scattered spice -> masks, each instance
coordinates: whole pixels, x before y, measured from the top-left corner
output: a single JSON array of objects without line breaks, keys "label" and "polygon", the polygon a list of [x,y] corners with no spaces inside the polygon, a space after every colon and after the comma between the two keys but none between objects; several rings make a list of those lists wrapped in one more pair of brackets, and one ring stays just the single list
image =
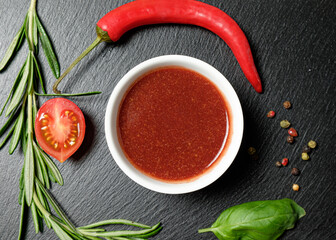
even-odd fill
[{"label": "scattered spice", "polygon": [[291,170],[291,174],[294,176],[296,176],[300,175],[300,170],[296,168],[294,168]]},{"label": "scattered spice", "polygon": [[286,109],[290,109],[291,107],[291,103],[289,101],[285,101],[283,104],[284,108]]},{"label": "scattered spice", "polygon": [[282,163],[279,161],[278,160],[275,164],[277,168],[278,166],[278,168],[282,167]]},{"label": "scattered spice", "polygon": [[308,153],[304,152],[302,154],[302,160],[309,160],[309,156]]},{"label": "scattered spice", "polygon": [[288,137],[287,135],[286,141],[291,144],[294,142],[294,137],[289,135]]},{"label": "scattered spice", "polygon": [[249,147],[247,151],[250,156],[252,156],[256,154],[256,149],[253,147]]},{"label": "scattered spice", "polygon": [[308,146],[313,149],[316,148],[317,144],[315,141],[311,140],[308,142]]},{"label": "scattered spice", "polygon": [[289,160],[287,159],[289,158],[283,158],[281,163],[283,167],[284,166],[287,166]]},{"label": "scattered spice", "polygon": [[251,159],[255,161],[259,159],[259,155],[257,154],[255,154],[251,156]]},{"label": "scattered spice", "polygon": [[276,113],[272,110],[268,112],[267,115],[268,118],[274,118],[275,114]]},{"label": "scattered spice", "polygon": [[290,128],[288,131],[288,133],[290,136],[297,137],[298,135],[297,131],[293,128]]},{"label": "scattered spice", "polygon": [[292,189],[295,191],[299,191],[299,187],[300,188],[298,184],[293,184]]},{"label": "scattered spice", "polygon": [[280,125],[281,127],[286,129],[286,128],[290,127],[291,124],[290,123],[288,120],[282,120],[280,123]]},{"label": "scattered spice", "polygon": [[310,153],[311,149],[309,146],[305,145],[302,150],[303,153]]}]

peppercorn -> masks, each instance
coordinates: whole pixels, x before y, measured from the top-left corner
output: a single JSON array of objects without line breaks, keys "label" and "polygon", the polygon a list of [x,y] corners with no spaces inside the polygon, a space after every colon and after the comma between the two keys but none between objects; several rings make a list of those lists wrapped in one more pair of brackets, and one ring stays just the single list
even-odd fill
[{"label": "peppercorn", "polygon": [[277,168],[278,166],[278,168],[282,167],[282,163],[279,161],[278,160],[275,164]]},{"label": "peppercorn", "polygon": [[289,101],[285,101],[283,104],[284,108],[288,109],[291,108],[291,103]]},{"label": "peppercorn", "polygon": [[257,161],[259,159],[259,155],[257,153],[251,156],[251,158],[252,160]]},{"label": "peppercorn", "polygon": [[256,153],[256,149],[253,147],[249,147],[247,151],[250,156],[257,154]]},{"label": "peppercorn", "polygon": [[288,158],[283,158],[281,163],[283,167],[284,166],[287,166],[288,162]]},{"label": "peppercorn", "polygon": [[291,124],[290,123],[288,120],[283,120],[280,122],[280,126],[283,128],[287,128],[290,127]]},{"label": "peppercorn", "polygon": [[308,146],[313,149],[316,148],[317,144],[315,141],[311,140],[308,142]]},{"label": "peppercorn", "polygon": [[294,168],[291,170],[291,174],[295,176],[301,175],[300,174],[300,170],[296,168]]},{"label": "peppercorn", "polygon": [[303,153],[310,153],[311,149],[309,146],[305,145],[302,150]]},{"label": "peppercorn", "polygon": [[295,191],[299,191],[299,187],[300,188],[298,184],[293,184],[292,189]]},{"label": "peppercorn", "polygon": [[286,141],[291,144],[294,142],[294,137],[289,135],[288,137],[287,135]]},{"label": "peppercorn", "polygon": [[297,137],[298,135],[297,131],[293,128],[290,128],[288,131],[288,133],[290,136]]},{"label": "peppercorn", "polygon": [[267,113],[267,117],[270,118],[274,118],[275,114],[275,112],[274,111],[270,111]]},{"label": "peppercorn", "polygon": [[309,160],[309,156],[308,153],[303,152],[302,155],[302,160]]}]

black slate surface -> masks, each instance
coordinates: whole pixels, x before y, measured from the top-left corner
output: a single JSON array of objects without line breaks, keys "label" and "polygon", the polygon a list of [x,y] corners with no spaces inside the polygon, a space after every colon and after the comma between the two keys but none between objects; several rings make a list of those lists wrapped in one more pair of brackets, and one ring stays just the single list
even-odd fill
[{"label": "black slate surface", "polygon": [[[259,73],[263,82],[264,94],[257,94],[248,83],[231,51],[221,39],[207,30],[192,26],[166,25],[143,27],[130,31],[116,44],[102,44],[85,58],[64,81],[60,87],[65,92],[74,92],[102,90],[102,95],[72,99],[84,112],[87,125],[87,134],[82,147],[73,157],[62,164],[57,163],[65,181],[64,186],[53,185],[52,193],[71,219],[78,226],[109,218],[125,218],[149,224],[162,223],[165,229],[154,239],[216,239],[211,233],[197,234],[197,229],[210,226],[223,210],[231,206],[249,201],[271,199],[292,198],[305,208],[307,215],[301,219],[294,230],[287,231],[280,239],[336,239],[335,178],[336,74],[335,65],[336,45],[335,20],[336,4],[334,0],[316,1],[254,1],[230,0],[224,1],[206,0],[205,2],[220,8],[234,18],[246,34],[251,46]],[[131,181],[117,166],[110,154],[104,137],[104,120],[105,108],[110,94],[121,77],[134,66],[147,59],[166,54],[179,54],[191,56],[206,61],[223,73],[233,86],[241,100],[245,121],[244,139],[239,154],[227,172],[211,186],[193,193],[180,195],[166,195],[150,191]],[[95,38],[95,24],[108,11],[129,1],[126,0],[110,1],[97,0],[91,1],[58,1],[46,0],[37,2],[38,13],[52,40],[63,71]],[[19,177],[23,161],[23,155],[20,149],[9,157],[6,145],[0,153],[0,239],[17,239],[21,209],[17,203]],[[0,0],[0,56],[4,55],[7,47],[21,25],[30,4],[28,0]],[[0,103],[4,102],[19,69],[27,53],[26,44],[7,69],[0,74]],[[53,231],[45,227],[43,234],[34,234],[32,218],[28,215],[25,239],[58,239]],[[299,132],[299,136],[294,144],[290,145],[285,142],[286,132],[278,126],[281,119],[288,119]],[[301,147],[311,139],[318,141],[318,147],[311,156],[311,161],[305,162],[300,159]],[[39,58],[49,93],[54,79],[40,48]],[[261,157],[257,160],[251,160],[246,153],[247,146],[256,146]],[[288,156],[290,162],[287,168],[277,169],[274,162]],[[303,172],[296,178],[290,174],[291,167],[297,167]],[[282,104],[287,99],[294,104],[291,110],[283,109]],[[268,119],[265,114],[272,109],[276,111],[275,119]],[[297,183],[302,187],[299,192],[291,191],[292,183]],[[39,98],[42,104],[48,98]],[[0,121],[2,125],[5,120],[2,115]]]}]

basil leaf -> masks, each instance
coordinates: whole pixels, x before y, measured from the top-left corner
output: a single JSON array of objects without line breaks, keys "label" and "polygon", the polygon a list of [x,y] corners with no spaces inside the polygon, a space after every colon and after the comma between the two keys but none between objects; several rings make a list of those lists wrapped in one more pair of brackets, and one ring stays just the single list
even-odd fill
[{"label": "basil leaf", "polygon": [[60,70],[58,61],[55,54],[52,46],[48,36],[39,19],[37,15],[36,15],[35,19],[38,31],[40,35],[41,44],[50,67],[55,77],[58,78],[60,74]]},{"label": "basil leaf", "polygon": [[278,238],[285,230],[293,228],[297,220],[301,218],[306,214],[303,208],[301,207],[291,199],[283,199],[279,200],[271,200],[250,202],[235,206],[225,210],[213,224],[210,228],[200,229],[198,233],[208,232],[212,232],[221,240],[227,239],[254,240],[273,240]]}]

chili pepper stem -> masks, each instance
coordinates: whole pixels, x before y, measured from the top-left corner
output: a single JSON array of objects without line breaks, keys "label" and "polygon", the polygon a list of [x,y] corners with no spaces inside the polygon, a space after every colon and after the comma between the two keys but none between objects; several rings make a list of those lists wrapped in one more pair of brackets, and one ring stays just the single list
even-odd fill
[{"label": "chili pepper stem", "polygon": [[94,41],[87,49],[83,51],[79,57],[69,66],[66,70],[57,80],[53,86],[53,92],[57,94],[61,94],[61,90],[60,92],[57,88],[59,84],[63,79],[73,68],[73,67],[77,65],[79,61],[83,58],[92,50],[104,40],[99,36],[97,36],[97,37]]}]

